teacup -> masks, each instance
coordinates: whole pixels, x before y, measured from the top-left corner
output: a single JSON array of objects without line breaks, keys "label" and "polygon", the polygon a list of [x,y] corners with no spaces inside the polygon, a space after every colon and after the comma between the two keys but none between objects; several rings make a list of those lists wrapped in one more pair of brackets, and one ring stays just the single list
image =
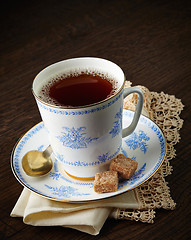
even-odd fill
[{"label": "teacup", "polygon": [[[119,66],[112,62],[104,59],[91,57],[83,57],[70,59],[58,62],[49,66],[40,72],[34,79],[32,89],[34,95],[44,124],[48,132],[49,142],[52,147],[54,156],[62,165],[66,173],[74,178],[86,180],[93,179],[96,173],[107,170],[110,162],[121,150],[122,138],[127,136],[135,130],[142,110],[143,102],[143,93],[139,88],[133,87],[124,89],[125,80],[125,76],[122,70]],[[99,73],[108,79],[112,79],[116,88],[111,95],[100,101],[82,106],[69,106],[59,105],[45,101],[41,98],[40,93],[42,87],[48,85],[50,80],[59,78],[59,76],[65,76],[73,72],[77,73],[82,72],[90,72]],[[135,112],[134,117],[130,125],[126,128],[122,129],[123,98],[133,93],[138,93],[138,99]]]}]

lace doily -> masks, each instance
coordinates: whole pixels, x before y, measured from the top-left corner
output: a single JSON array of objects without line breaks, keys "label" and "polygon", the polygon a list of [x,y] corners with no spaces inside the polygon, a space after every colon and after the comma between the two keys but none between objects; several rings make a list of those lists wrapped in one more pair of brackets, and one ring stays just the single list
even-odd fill
[{"label": "lace doily", "polygon": [[[174,147],[180,140],[180,136],[179,131],[183,125],[183,120],[179,116],[184,107],[180,99],[178,99],[174,96],[163,93],[151,92],[145,87],[141,86],[136,86],[142,89],[145,99],[142,113],[148,117],[152,120],[161,128],[166,139],[167,145],[167,152],[163,163],[159,170],[147,181],[140,186],[134,189],[137,199],[139,203],[139,210],[121,209],[116,209],[116,219],[126,219],[145,222],[152,223],[155,216],[155,209],[160,208],[169,209],[173,210],[176,205],[170,194],[170,190],[168,186],[168,182],[166,182],[165,177],[171,174],[173,170],[170,162],[176,155]],[[134,110],[136,104],[137,98],[137,94],[133,94],[124,99],[124,108]],[[127,81],[125,88],[131,86],[131,82]]]}]

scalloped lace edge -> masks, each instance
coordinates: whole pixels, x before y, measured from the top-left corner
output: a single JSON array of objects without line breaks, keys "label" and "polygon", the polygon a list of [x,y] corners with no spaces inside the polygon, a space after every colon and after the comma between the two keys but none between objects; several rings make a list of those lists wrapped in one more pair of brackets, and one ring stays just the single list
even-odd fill
[{"label": "scalloped lace edge", "polygon": [[[176,152],[174,147],[180,140],[180,136],[179,131],[183,125],[183,121],[179,116],[182,111],[184,107],[180,99],[178,99],[173,95],[168,95],[163,92],[159,93],[155,92],[150,92],[146,87],[142,86],[136,86],[141,88],[144,94],[144,104],[142,113],[148,117],[152,120],[161,128],[166,139],[167,145],[167,151],[166,156],[162,165],[158,171],[147,181],[143,184],[135,189],[134,188],[134,192],[137,198],[139,205],[139,209],[134,210],[128,209],[116,209],[115,214],[116,219],[125,219],[145,222],[150,223],[154,222],[155,213],[155,209],[163,208],[164,209],[171,210],[175,209],[176,204],[172,198],[170,194],[170,189],[168,186],[168,182],[166,182],[165,177],[172,174],[173,169],[169,161],[176,157]],[[132,94],[124,100],[124,108],[127,109],[134,110],[136,104],[137,98],[136,94]],[[131,82],[127,81],[125,87],[131,87]]]}]

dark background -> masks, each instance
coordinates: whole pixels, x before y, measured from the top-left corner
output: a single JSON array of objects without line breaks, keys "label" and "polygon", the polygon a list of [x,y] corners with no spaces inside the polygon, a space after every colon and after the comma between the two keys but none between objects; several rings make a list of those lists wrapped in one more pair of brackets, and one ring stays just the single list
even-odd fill
[{"label": "dark background", "polygon": [[[129,1],[116,0],[84,1],[71,0],[55,1],[11,1],[1,1],[0,12],[0,109],[1,120],[0,127],[1,138],[0,149],[1,153],[0,170],[0,239],[104,239],[190,239],[190,226],[189,222],[190,210],[190,167],[191,143],[190,139],[191,125],[191,37],[191,6],[190,1],[163,1],[155,0],[145,1],[141,0]],[[10,168],[10,154],[18,138],[34,125],[41,120],[31,90],[32,81],[37,73],[47,66],[58,61],[78,56],[94,56],[108,59],[118,64],[124,71],[128,80],[132,81],[134,85],[145,85],[150,91],[163,92],[173,95],[182,100],[185,107],[180,117],[184,120],[184,125],[180,132],[182,140],[176,145],[176,158],[171,161],[174,170],[172,175],[167,177],[173,198],[177,204],[175,211],[157,210],[155,224],[149,224],[124,220],[107,220],[100,234],[96,237],[70,229],[59,227],[35,227],[24,225],[21,218],[11,218],[9,215],[23,189],[14,177]]]}]

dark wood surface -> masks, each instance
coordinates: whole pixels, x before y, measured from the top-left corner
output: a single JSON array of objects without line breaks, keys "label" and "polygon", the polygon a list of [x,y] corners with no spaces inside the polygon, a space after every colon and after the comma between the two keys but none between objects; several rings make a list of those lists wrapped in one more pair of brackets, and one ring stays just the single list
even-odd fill
[{"label": "dark wood surface", "polygon": [[[162,1],[156,0],[144,1],[140,0],[130,1],[113,0],[109,1],[77,1],[73,0],[59,1],[11,1],[1,1],[0,16],[0,81],[1,99],[0,103],[1,125],[0,130],[1,134],[0,187],[0,239],[95,239],[172,239],[190,239],[190,196],[191,128],[191,12],[191,1]],[[10,213],[16,202],[23,188],[17,181],[13,175],[10,166],[10,155],[16,141],[30,128],[41,120],[39,113],[31,92],[31,84],[36,74],[45,67],[60,60],[81,56],[94,56],[109,59],[121,66],[129,80],[135,85],[144,85],[152,91],[163,92],[174,95],[181,100],[185,107],[180,117],[185,120],[181,131],[181,140],[176,146],[176,157],[171,163],[174,169],[173,174],[167,177],[173,198],[177,204],[176,210],[170,211],[158,209],[154,224],[149,224],[124,220],[119,221],[108,219],[98,236],[92,236],[75,230],[59,227],[36,227],[25,225],[20,218],[11,218]]]}]

